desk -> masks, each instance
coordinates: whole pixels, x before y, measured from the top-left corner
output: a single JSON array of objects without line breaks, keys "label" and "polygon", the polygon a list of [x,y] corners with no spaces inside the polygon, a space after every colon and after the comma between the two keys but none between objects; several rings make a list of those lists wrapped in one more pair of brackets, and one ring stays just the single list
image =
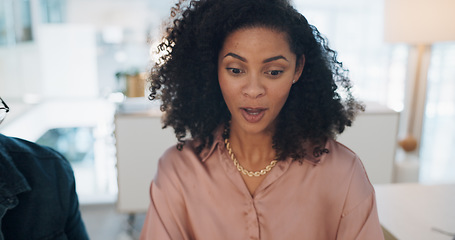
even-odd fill
[{"label": "desk", "polygon": [[385,184],[375,186],[379,217],[382,226],[386,229],[398,239],[403,240],[451,240],[455,237],[443,232],[455,233],[455,184],[439,185],[403,184]]}]

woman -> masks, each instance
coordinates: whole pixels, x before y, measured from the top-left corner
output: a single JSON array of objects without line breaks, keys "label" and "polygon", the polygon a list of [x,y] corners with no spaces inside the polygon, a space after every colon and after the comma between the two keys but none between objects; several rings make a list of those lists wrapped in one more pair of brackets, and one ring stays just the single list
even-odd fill
[{"label": "woman", "polygon": [[[357,155],[332,139],[351,124],[356,112],[363,107],[351,97],[350,83],[340,62],[336,61],[336,53],[329,48],[317,30],[285,0],[201,0],[179,3],[172,11],[173,20],[159,49],[162,58],[151,71],[151,99],[161,98],[165,126],[174,127],[179,144],[165,152],[160,160],[157,174],[151,186],[151,203],[140,239],[383,239],[378,219],[373,188]],[[337,90],[344,90],[345,100],[340,97]]]}]

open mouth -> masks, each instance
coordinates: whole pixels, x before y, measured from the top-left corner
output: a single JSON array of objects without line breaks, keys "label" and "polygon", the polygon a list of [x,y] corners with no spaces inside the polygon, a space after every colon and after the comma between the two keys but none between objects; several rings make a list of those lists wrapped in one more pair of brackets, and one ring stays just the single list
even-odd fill
[{"label": "open mouth", "polygon": [[268,110],[265,108],[241,108],[242,114],[245,119],[246,120],[251,123],[254,123],[260,121],[264,115],[266,110]]}]

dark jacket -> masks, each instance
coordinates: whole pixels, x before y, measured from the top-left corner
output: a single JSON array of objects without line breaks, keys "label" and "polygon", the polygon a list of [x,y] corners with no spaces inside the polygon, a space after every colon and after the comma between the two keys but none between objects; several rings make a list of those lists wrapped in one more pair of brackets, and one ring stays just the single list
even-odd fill
[{"label": "dark jacket", "polygon": [[69,162],[59,153],[51,149],[21,139],[6,137],[0,133],[0,223],[1,227],[0,240],[5,240],[64,239],[73,239],[82,240],[89,239],[80,214],[78,200],[75,190],[75,181],[73,172]]}]

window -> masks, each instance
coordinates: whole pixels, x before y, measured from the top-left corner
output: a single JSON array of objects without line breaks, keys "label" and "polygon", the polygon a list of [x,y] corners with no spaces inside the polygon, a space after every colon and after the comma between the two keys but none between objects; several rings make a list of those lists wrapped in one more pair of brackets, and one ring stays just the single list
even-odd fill
[{"label": "window", "polygon": [[422,138],[420,156],[421,163],[420,170],[420,181],[426,183],[434,183],[455,182],[455,152],[452,150],[455,145],[455,69],[455,43],[446,43],[434,44],[432,48],[431,63],[428,76],[427,85],[427,96],[424,117]]},{"label": "window", "polygon": [[376,101],[395,110],[403,109],[404,89],[408,48],[404,45],[393,45],[383,42],[383,0],[373,0],[369,1],[359,0],[295,0],[295,6],[308,20],[310,24],[315,25],[322,34],[328,38],[330,47],[338,52],[339,59],[350,72],[350,77],[354,84],[354,94],[363,101]]},{"label": "window", "polygon": [[[369,1],[359,0],[295,0],[296,8],[306,16],[309,22],[317,27],[329,40],[330,46],[339,53],[339,59],[350,71],[350,76],[354,83],[354,94],[362,100],[379,102],[397,111],[403,110],[404,104],[405,85],[409,48],[405,45],[383,43],[383,0],[373,0]],[[420,182],[428,183],[455,182],[455,153],[452,149],[455,144],[455,86],[455,42],[434,44],[433,46],[427,86],[427,96],[420,153]]]},{"label": "window", "polygon": [[41,0],[42,22],[45,23],[64,23],[66,19],[66,1],[64,0]]},{"label": "window", "polygon": [[30,10],[30,0],[0,0],[0,46],[5,45],[14,45],[17,43],[22,42],[29,41],[33,40],[32,31],[32,26]]}]

